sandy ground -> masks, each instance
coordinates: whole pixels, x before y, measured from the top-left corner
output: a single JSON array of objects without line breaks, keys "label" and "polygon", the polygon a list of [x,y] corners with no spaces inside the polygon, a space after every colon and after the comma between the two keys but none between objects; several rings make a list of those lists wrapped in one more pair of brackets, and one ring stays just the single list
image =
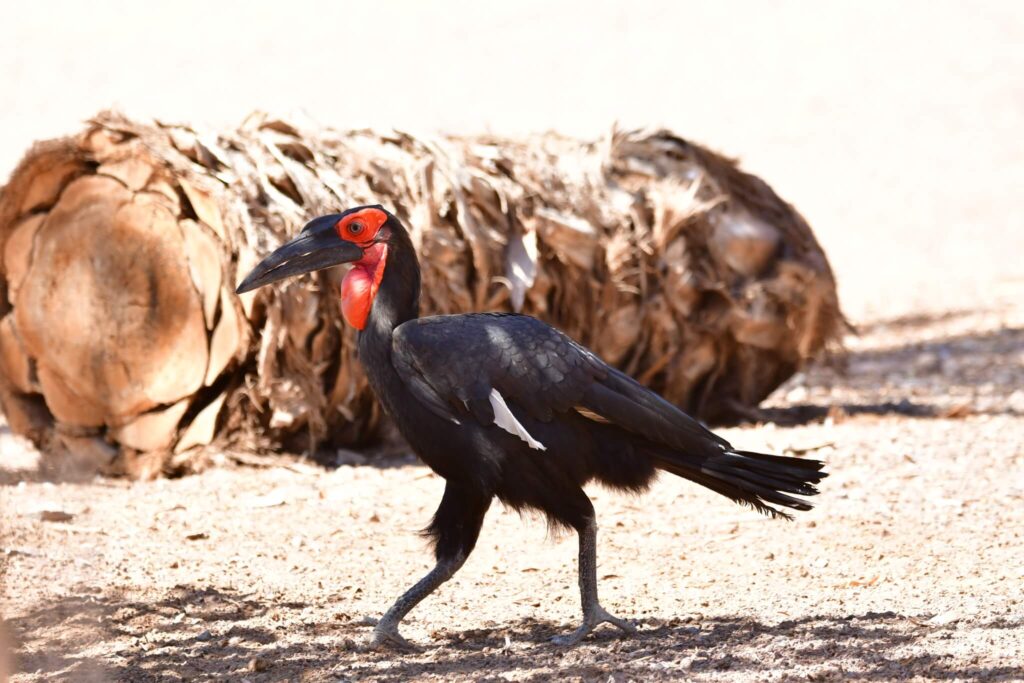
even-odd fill
[{"label": "sandy ground", "polygon": [[626,640],[605,629],[573,651],[554,648],[546,640],[578,620],[574,538],[549,538],[544,523],[493,508],[477,550],[457,578],[412,613],[403,630],[424,651],[400,656],[365,649],[371,623],[430,563],[417,532],[429,519],[443,483],[407,457],[327,470],[290,459],[265,468],[226,465],[198,477],[154,482],[45,480],[35,453],[9,433],[0,433],[0,598],[16,654],[14,681],[320,680],[1024,680],[1024,201],[1024,9],[1019,2],[808,3],[804,2],[595,4],[493,3],[290,3],[248,11],[184,0],[155,9],[137,3],[21,5],[0,28],[0,177],[32,139],[73,131],[78,120],[111,103],[141,114],[229,124],[254,107],[305,110],[324,123],[512,132],[550,128],[591,136],[618,119],[628,125],[665,124],[743,159],[809,216],[837,271],[844,303],[862,336],[850,338],[846,367],[821,364],[796,377],[770,398],[762,422],[725,431],[743,447],[823,456],[831,471],[816,509],[791,524],[770,522],[683,481],[665,477],[642,499],[596,490],[602,600],[611,611],[638,620],[642,635]]},{"label": "sandy ground", "polygon": [[328,471],[297,461],[262,469],[226,467],[184,479],[137,483],[102,479],[81,483],[40,482],[26,453],[21,471],[7,469],[5,486],[7,615],[18,653],[16,681],[301,680],[834,680],[1024,680],[1024,309],[1013,308],[866,324],[851,353],[846,377],[820,366],[792,380],[769,404],[770,423],[724,430],[729,439],[746,447],[823,456],[832,470],[816,509],[790,524],[763,519],[680,479],[664,477],[641,499],[593,490],[600,521],[599,573],[604,604],[638,621],[642,631],[631,640],[605,629],[572,651],[549,645],[547,638],[572,627],[578,618],[574,538],[549,538],[544,523],[495,508],[487,519],[480,546],[456,578],[412,613],[403,631],[424,649],[408,656],[366,650],[372,619],[430,565],[416,530],[425,524],[443,489],[441,480],[407,458],[391,457],[380,467],[344,466]]}]

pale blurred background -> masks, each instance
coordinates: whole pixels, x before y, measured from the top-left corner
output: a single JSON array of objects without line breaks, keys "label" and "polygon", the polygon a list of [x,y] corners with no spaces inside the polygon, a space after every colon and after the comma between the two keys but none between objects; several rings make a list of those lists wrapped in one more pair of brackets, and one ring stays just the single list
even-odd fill
[{"label": "pale blurred background", "polygon": [[855,321],[920,311],[970,308],[1020,294],[1024,280],[1024,2],[653,2],[590,2],[340,2],[224,3],[192,2],[21,3],[0,22],[0,177],[5,178],[32,140],[78,131],[80,120],[113,105],[136,115],[222,126],[236,125],[254,107],[287,114],[299,112],[332,127],[386,127],[509,134],[552,129],[579,136],[599,136],[616,121],[625,126],[663,126],[743,160],[746,169],[761,175],[807,216],[833,262],[846,310]]},{"label": "pale blurred background", "polygon": [[[252,109],[307,116],[322,125],[513,134],[549,130],[593,138],[619,126],[662,126],[735,157],[805,214],[833,263],[846,313],[860,327],[846,375],[821,364],[795,376],[770,399],[769,408],[827,407],[825,422],[736,428],[726,435],[750,448],[823,457],[831,473],[817,515],[795,526],[759,524],[753,515],[666,477],[641,504],[601,492],[602,557],[610,609],[629,601],[623,615],[656,615],[660,635],[567,654],[537,646],[556,623],[577,619],[575,598],[555,603],[575,585],[572,543],[542,543],[545,531],[509,512],[492,514],[477,554],[444,596],[412,620],[414,642],[460,637],[403,668],[354,645],[368,635],[365,624],[427,560],[416,537],[441,489],[421,468],[222,467],[196,477],[131,483],[104,479],[75,484],[38,481],[39,455],[0,421],[0,462],[18,484],[0,487],[1,599],[25,672],[17,682],[247,676],[261,660],[272,668],[254,681],[415,676],[439,680],[488,674],[518,679],[615,672],[638,680],[719,679],[1022,680],[1020,529],[1024,527],[1024,369],[1024,0],[657,2],[432,1],[134,2],[5,2],[0,9],[0,185],[33,141],[78,132],[82,121],[103,108],[222,129],[238,125]],[[53,522],[25,510],[67,512],[69,522]]]}]

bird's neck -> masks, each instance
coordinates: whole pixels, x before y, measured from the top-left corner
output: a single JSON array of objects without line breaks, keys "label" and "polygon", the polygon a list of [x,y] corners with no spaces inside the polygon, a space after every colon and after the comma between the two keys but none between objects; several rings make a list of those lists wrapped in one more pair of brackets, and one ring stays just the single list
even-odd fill
[{"label": "bird's neck", "polygon": [[373,298],[365,326],[360,334],[359,341],[361,354],[365,346],[372,345],[379,349],[390,348],[391,337],[395,328],[409,320],[417,318],[419,314],[420,268],[414,252],[406,249],[394,249],[388,255],[386,265],[377,290]]}]

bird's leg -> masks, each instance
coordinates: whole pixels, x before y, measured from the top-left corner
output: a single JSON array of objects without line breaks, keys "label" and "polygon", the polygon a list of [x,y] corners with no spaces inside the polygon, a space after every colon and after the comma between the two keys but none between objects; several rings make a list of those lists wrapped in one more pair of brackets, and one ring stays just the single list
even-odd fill
[{"label": "bird's leg", "polygon": [[636,633],[636,627],[627,621],[610,614],[599,604],[597,590],[596,559],[596,521],[591,515],[583,528],[579,530],[579,582],[583,615],[583,624],[572,633],[552,638],[552,642],[559,645],[570,646],[577,644],[596,627],[603,623],[609,623],[630,634]]},{"label": "bird's leg", "polygon": [[436,566],[425,576],[401,596],[380,620],[375,627],[371,645],[376,647],[385,646],[412,649],[411,645],[398,632],[398,624],[414,607],[456,573],[474,548],[487,510],[490,504],[490,496],[455,484],[448,481],[438,509],[426,532],[435,541]]},{"label": "bird's leg", "polygon": [[372,646],[392,646],[404,649],[414,648],[398,631],[398,624],[415,606],[455,574],[465,561],[465,557],[461,554],[453,557],[440,558],[433,569],[399,598],[378,622],[374,630]]}]

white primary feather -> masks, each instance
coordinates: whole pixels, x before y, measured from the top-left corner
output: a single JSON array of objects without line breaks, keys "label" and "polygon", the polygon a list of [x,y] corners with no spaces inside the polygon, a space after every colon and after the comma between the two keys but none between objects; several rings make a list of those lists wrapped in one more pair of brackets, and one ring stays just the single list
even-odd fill
[{"label": "white primary feather", "polygon": [[494,425],[521,439],[534,449],[541,450],[547,450],[544,445],[532,437],[521,423],[515,417],[507,405],[503,397],[496,389],[492,389],[488,397],[494,413]]}]

